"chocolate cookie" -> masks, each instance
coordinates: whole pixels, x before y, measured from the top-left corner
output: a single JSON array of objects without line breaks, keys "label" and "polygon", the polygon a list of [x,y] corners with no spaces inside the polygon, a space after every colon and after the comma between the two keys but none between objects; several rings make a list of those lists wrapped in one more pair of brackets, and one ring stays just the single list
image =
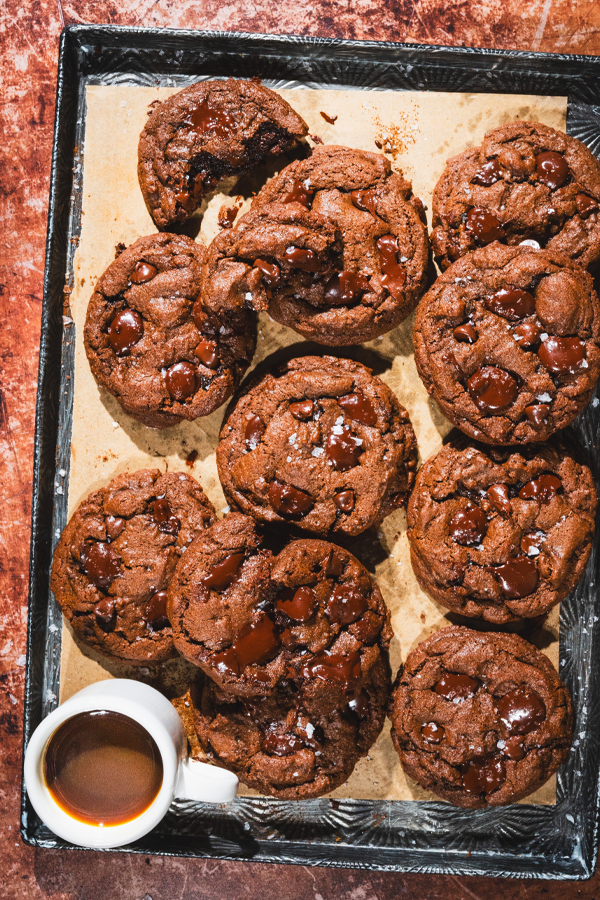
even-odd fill
[{"label": "chocolate cookie", "polygon": [[51,576],[51,588],[64,614],[80,639],[107,656],[130,663],[146,664],[163,660],[176,655],[166,609],[167,589],[178,559],[194,538],[215,520],[215,511],[199,484],[188,475],[181,473],[162,473],[158,470],[142,470],[117,476],[106,488],[96,491],[80,504],[63,532],[55,551]]},{"label": "chocolate cookie", "polygon": [[408,507],[408,535],[413,569],[421,587],[438,602],[456,612],[500,624],[544,614],[574,588],[582,576],[591,553],[597,500],[592,472],[577,462],[562,446],[540,445],[520,452],[472,446],[458,447],[448,445],[420,468]]},{"label": "chocolate cookie", "polygon": [[489,444],[516,444],[546,440],[551,434],[571,423],[589,401],[600,373],[600,305],[590,276],[561,254],[522,247],[504,247],[497,243],[464,256],[441,275],[419,304],[414,329],[415,362],[424,384],[449,419],[469,436]]},{"label": "chocolate cookie", "polygon": [[520,637],[509,634],[480,633],[462,627],[448,627],[432,635],[410,653],[396,680],[389,713],[392,723],[392,738],[405,772],[421,785],[456,806],[475,808],[513,803],[538,789],[567,760],[572,740],[573,718],[571,698],[549,659]]},{"label": "chocolate cookie", "polygon": [[296,800],[314,798],[333,790],[348,779],[357,761],[366,754],[381,732],[390,691],[390,674],[387,659],[376,652],[373,663],[340,701],[332,703],[327,693],[325,682],[318,678],[312,683],[310,692],[298,690],[291,682],[269,697],[241,700],[208,681],[192,691],[195,727],[202,749],[212,759],[235,772],[242,782],[258,791],[281,799]]},{"label": "chocolate cookie", "polygon": [[116,397],[126,412],[150,427],[161,428],[210,414],[231,396],[252,359],[256,343],[255,315],[241,304],[223,305],[217,297],[211,305],[199,297],[202,265],[205,259],[205,248],[186,237],[166,233],[141,238],[117,257],[100,278],[88,306],[84,334],[85,347],[92,372],[98,383]]},{"label": "chocolate cookie", "polygon": [[180,561],[169,589],[168,615],[172,624],[176,649],[231,694],[246,696],[271,694],[281,681],[292,678],[299,683],[321,676],[336,688],[351,686],[374,645],[386,650],[392,635],[389,614],[376,583],[358,560],[345,550],[323,541],[301,540],[290,543],[276,558],[258,548],[260,541],[252,518],[232,512],[197,538]]},{"label": "chocolate cookie", "polygon": [[379,154],[326,145],[316,147],[310,158],[291,163],[262,189],[253,202],[253,210],[239,221],[235,228],[218,236],[210,247],[205,288],[209,296],[216,292],[234,293],[247,292],[254,310],[267,310],[272,318],[314,341],[333,346],[361,343],[388,332],[406,318],[427,286],[429,245],[422,204],[401,174],[392,172],[389,161]]},{"label": "chocolate cookie", "polygon": [[289,361],[280,371],[268,374],[246,392],[224,420],[217,452],[218,473],[229,504],[263,522],[291,522],[308,531],[323,535],[329,532],[355,535],[378,523],[395,508],[404,504],[413,483],[416,463],[416,441],[408,415],[389,388],[360,363],[332,357],[305,357]]},{"label": "chocolate cookie", "polygon": [[495,129],[486,134],[482,146],[467,150],[450,160],[434,191],[432,244],[440,267],[444,269],[465,253],[494,241],[515,245],[525,242],[531,246],[561,252],[585,268],[596,268],[600,257],[600,163],[583,142],[536,122],[515,122]]},{"label": "chocolate cookie", "polygon": [[202,203],[203,199],[224,177],[237,176],[257,166],[268,156],[279,154],[292,146],[308,133],[308,126],[280,95],[256,82],[228,79],[196,83],[175,94],[152,109],[140,137],[138,152],[138,178],[146,205],[157,227],[164,229],[186,220]]}]

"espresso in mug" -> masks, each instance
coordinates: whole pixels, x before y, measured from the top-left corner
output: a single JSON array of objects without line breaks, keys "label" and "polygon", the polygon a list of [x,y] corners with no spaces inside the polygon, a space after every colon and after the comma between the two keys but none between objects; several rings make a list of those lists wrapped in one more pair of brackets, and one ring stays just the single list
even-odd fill
[{"label": "espresso in mug", "polygon": [[118,712],[103,710],[95,710],[78,714],[63,722],[50,739],[44,756],[44,775],[46,784],[53,799],[68,815],[86,824],[112,826],[123,824],[136,818],[149,808],[159,793],[163,778],[163,767],[160,752],[152,736],[136,721]]}]

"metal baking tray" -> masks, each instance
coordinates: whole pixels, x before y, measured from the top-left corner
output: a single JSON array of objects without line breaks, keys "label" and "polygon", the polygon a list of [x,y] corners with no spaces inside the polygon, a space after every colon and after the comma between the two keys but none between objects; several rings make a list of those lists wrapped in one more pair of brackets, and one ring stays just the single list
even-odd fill
[{"label": "metal baking tray", "polygon": [[[600,154],[600,58],[230,33],[214,33],[100,26],[72,26],[63,31],[60,48],[46,256],[35,445],[24,745],[41,719],[58,704],[62,616],[48,588],[53,546],[66,523],[74,348],[63,322],[64,291],[73,281],[73,257],[81,222],[83,142],[86,120],[85,89],[90,83],[183,86],[199,78],[227,76],[259,77],[271,85],[367,89],[522,93],[568,96],[567,130]],[[558,774],[556,806],[515,805],[478,811],[461,810],[440,802],[363,801],[321,799],[298,802],[246,797],[222,806],[175,801],[165,819],[145,838],[119,852],[336,866],[382,870],[583,880],[593,874],[597,859],[600,740],[600,619],[596,612],[595,587],[599,574],[598,540],[585,577],[560,608],[560,673],[572,693],[576,712],[575,742],[568,761]],[[597,475],[600,405],[596,399],[577,421],[573,433]],[[22,792],[21,833],[27,844],[45,848],[69,847],[42,824]]]}]

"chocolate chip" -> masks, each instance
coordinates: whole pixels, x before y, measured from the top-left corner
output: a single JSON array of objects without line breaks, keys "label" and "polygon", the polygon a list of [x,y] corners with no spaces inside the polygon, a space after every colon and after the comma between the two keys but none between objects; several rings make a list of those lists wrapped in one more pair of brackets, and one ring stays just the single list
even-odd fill
[{"label": "chocolate chip", "polygon": [[244,434],[246,442],[250,449],[255,449],[266,429],[266,425],[257,414],[249,419],[246,423]]},{"label": "chocolate chip", "polygon": [[314,499],[306,492],[298,489],[293,486],[274,481],[270,483],[268,494],[269,502],[275,511],[281,515],[291,517],[301,517],[309,513],[312,509],[314,505]]},{"label": "chocolate chip", "polygon": [[465,224],[466,229],[473,237],[478,244],[482,245],[486,245],[495,241],[503,241],[505,237],[504,229],[498,218],[484,208],[474,207],[469,210],[466,217]]},{"label": "chocolate chip", "polygon": [[320,270],[321,265],[316,253],[309,249],[299,248],[292,246],[287,248],[284,254],[284,258],[293,268],[308,272],[315,273]]},{"label": "chocolate chip", "polygon": [[574,374],[581,368],[586,356],[586,344],[577,337],[558,337],[550,335],[543,342],[536,353],[548,371],[554,375]]},{"label": "chocolate chip", "polygon": [[132,309],[124,309],[115,316],[108,327],[107,333],[108,340],[113,350],[117,356],[128,356],[132,347],[142,339],[144,332],[143,320],[139,313]]},{"label": "chocolate chip", "polygon": [[455,542],[465,546],[472,546],[480,543],[485,536],[488,526],[488,520],[483,510],[477,506],[473,506],[459,510],[450,521],[449,526],[449,531],[450,535]]},{"label": "chocolate chip", "polygon": [[158,272],[157,268],[153,265],[143,261],[138,261],[135,266],[130,276],[130,282],[136,284],[146,283],[154,278]]},{"label": "chocolate chip", "polygon": [[185,361],[181,361],[171,366],[166,372],[165,377],[167,389],[172,399],[178,401],[182,401],[193,395],[196,392],[198,384],[198,375],[196,367],[192,363]]},{"label": "chocolate chip", "polygon": [[505,318],[513,321],[533,315],[535,312],[535,299],[533,295],[527,291],[513,287],[503,288],[484,300],[484,304],[488,309]]},{"label": "chocolate chip", "polygon": [[299,420],[308,420],[312,418],[314,410],[314,402],[311,400],[292,402],[288,408],[294,417]]},{"label": "chocolate chip", "polygon": [[477,340],[478,334],[474,327],[469,322],[456,327],[453,332],[454,339],[460,342],[464,342],[472,345]]},{"label": "chocolate chip", "polygon": [[216,341],[206,339],[202,339],[194,350],[195,354],[206,367],[212,369],[216,369],[219,364],[219,358],[217,345]]},{"label": "chocolate chip", "polygon": [[492,159],[483,164],[473,178],[472,183],[484,186],[490,186],[499,180],[503,177],[504,171],[502,167],[497,159]]},{"label": "chocolate chip", "polygon": [[375,426],[377,423],[377,415],[374,407],[371,401],[365,394],[360,391],[356,391],[353,393],[342,396],[338,399],[338,403],[350,420],[356,421],[368,426]]},{"label": "chocolate chip", "polygon": [[355,496],[353,491],[349,489],[336,493],[334,497],[334,503],[342,512],[350,512],[354,509],[355,503]]},{"label": "chocolate chip", "polygon": [[554,190],[564,185],[568,179],[569,173],[569,167],[563,155],[553,151],[546,151],[536,155],[536,174],[539,181]]},{"label": "chocolate chip", "polygon": [[152,631],[158,631],[170,626],[170,622],[167,615],[167,605],[168,593],[165,589],[153,594],[146,606],[145,615],[146,620]]},{"label": "chocolate chip", "polygon": [[283,203],[290,203],[295,202],[300,204],[310,210],[314,192],[315,191],[308,189],[299,179],[294,179],[291,190],[287,193],[283,199]]},{"label": "chocolate chip", "polygon": [[503,369],[493,366],[483,366],[472,375],[467,381],[467,388],[473,400],[483,412],[492,413],[499,412],[509,407],[514,401],[518,394],[518,384],[515,378],[508,372]]}]

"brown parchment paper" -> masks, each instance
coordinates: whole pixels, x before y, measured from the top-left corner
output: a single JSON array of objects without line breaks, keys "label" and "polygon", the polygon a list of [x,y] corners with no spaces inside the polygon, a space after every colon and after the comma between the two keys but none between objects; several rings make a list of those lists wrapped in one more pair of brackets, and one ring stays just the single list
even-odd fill
[{"label": "brown parchment paper", "polygon": [[[96,281],[115,256],[115,247],[156,231],[142,199],[136,174],[138,138],[152,101],[168,97],[175,89],[129,86],[91,86],[87,88],[82,230],[75,261],[75,278],[68,324],[76,341],[75,388],[69,488],[69,515],[89,492],[105,484],[118,473],[146,466],[190,472],[185,460],[192,449],[199,453],[191,473],[198,478],[221,516],[227,509],[216,472],[215,451],[223,409],[204,419],[160,431],[151,430],[129,418],[111,396],[97,386],[88,366],[82,339],[87,304]],[[511,95],[295,89],[279,91],[308,122],[311,133],[326,142],[374,151],[378,140],[390,159],[413,183],[414,192],[430,207],[432,191],[448,157],[480,142],[486,130],[514,119],[532,119],[565,130],[567,98]],[[410,565],[404,510],[387,517],[378,535],[364,538],[364,561],[374,563],[377,578],[391,613],[395,635],[390,652],[393,672],[420,641],[452,620],[419,589]],[[379,376],[391,387],[408,410],[415,429],[422,461],[437,451],[450,426],[433,403],[429,402],[412,360],[412,317],[386,336],[367,344],[365,362],[376,361]],[[146,669],[134,669],[106,660],[77,642],[66,623],[63,629],[61,673],[61,702],[89,683],[108,678],[134,675],[162,688],[173,698],[183,695],[195,672],[182,660]],[[388,724],[367,758],[362,758],[349,780],[331,796],[360,799],[432,800],[432,796],[404,776],[391,742]],[[261,316],[255,365],[280,348],[303,341],[297,334]],[[218,233],[217,213],[227,197],[220,193],[209,200],[196,240],[207,244]],[[534,641],[558,665],[558,610],[554,610]],[[238,183],[230,193],[245,196],[242,212],[249,206],[252,193],[276,169],[272,167]],[[554,778],[526,801],[547,804],[556,802]],[[334,124],[327,123],[319,112],[338,117]],[[241,786],[240,793],[253,793]]]}]

